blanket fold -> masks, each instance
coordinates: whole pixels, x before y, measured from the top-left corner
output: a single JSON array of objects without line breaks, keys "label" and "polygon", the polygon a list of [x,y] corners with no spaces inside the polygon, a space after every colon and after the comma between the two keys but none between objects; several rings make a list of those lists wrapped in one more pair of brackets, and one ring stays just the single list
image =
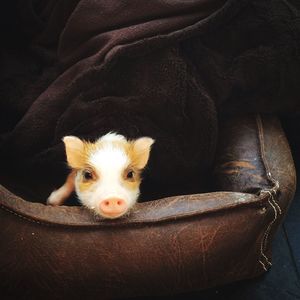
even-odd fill
[{"label": "blanket fold", "polygon": [[47,186],[42,198],[55,186],[62,183],[67,171],[61,138],[66,135],[74,135],[93,140],[109,131],[116,131],[130,138],[147,135],[156,139],[145,181],[163,189],[168,186],[189,184],[193,179],[201,190],[213,162],[217,139],[219,115],[250,112],[291,113],[299,110],[297,78],[300,78],[300,60],[298,55],[300,26],[297,16],[298,8],[288,1],[206,0],[176,1],[172,0],[130,1],[53,0],[43,1],[14,1],[15,5],[10,8],[12,18],[18,18],[14,25],[14,32],[20,36],[8,36],[1,52],[0,101],[0,158],[4,169],[28,176],[42,174],[27,186],[33,186],[40,180]]}]

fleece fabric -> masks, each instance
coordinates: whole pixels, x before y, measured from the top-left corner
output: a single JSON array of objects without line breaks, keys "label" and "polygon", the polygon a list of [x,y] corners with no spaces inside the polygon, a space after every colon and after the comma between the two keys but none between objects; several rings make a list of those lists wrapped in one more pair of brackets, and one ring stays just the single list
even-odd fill
[{"label": "fleece fabric", "polygon": [[[226,115],[254,112],[292,114],[300,110],[299,98],[300,58],[299,54],[300,34],[299,3],[291,0],[196,0],[182,1],[172,0],[130,1],[54,0],[14,0],[3,4],[0,28],[2,36],[0,82],[0,156],[3,174],[20,178],[27,190],[34,191],[39,201],[45,201],[47,193],[64,182],[67,171],[62,136],[75,135],[91,141],[112,130],[131,138],[150,136],[156,140],[147,169],[143,187],[145,198],[177,193],[190,192],[191,183],[195,183],[199,191],[206,186],[213,161],[218,138],[218,119]],[[39,195],[37,186],[43,187]]]}]

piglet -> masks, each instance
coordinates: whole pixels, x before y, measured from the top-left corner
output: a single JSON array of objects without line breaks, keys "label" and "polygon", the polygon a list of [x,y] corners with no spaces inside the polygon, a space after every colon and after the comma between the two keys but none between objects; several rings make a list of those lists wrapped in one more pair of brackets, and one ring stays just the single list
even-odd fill
[{"label": "piglet", "polygon": [[110,132],[97,140],[93,143],[82,140],[74,136],[67,136],[62,139],[65,145],[67,161],[71,171],[65,183],[59,189],[52,192],[47,201],[48,205],[62,205],[69,196],[75,190],[80,201],[83,205],[105,218],[114,219],[126,214],[133,206],[136,202],[140,193],[141,173],[147,164],[154,139],[147,137],[142,137],[135,140],[127,140],[124,136]]}]

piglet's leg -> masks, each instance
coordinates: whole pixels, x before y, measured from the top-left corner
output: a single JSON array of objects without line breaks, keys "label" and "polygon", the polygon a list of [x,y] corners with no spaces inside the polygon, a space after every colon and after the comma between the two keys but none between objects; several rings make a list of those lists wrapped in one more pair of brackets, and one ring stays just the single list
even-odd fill
[{"label": "piglet's leg", "polygon": [[75,186],[74,180],[75,182],[75,171],[72,171],[68,176],[66,181],[63,186],[62,185],[59,189],[55,190],[52,192],[47,200],[47,204],[55,206],[62,205],[65,201],[71,194],[74,190]]}]

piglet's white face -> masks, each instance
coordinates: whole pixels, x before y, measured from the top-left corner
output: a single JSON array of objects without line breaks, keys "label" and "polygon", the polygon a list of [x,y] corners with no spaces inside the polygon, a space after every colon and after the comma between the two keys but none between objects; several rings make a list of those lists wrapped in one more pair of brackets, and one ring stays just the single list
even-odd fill
[{"label": "piglet's white face", "polygon": [[94,143],[90,143],[73,136],[68,136],[64,138],[67,158],[69,166],[76,171],[75,184],[76,192],[81,203],[87,207],[93,210],[98,214],[106,218],[117,218],[127,213],[136,202],[140,192],[139,188],[141,181],[141,173],[148,161],[152,144],[154,140],[148,137],[143,137],[136,140],[128,141],[124,136],[113,133],[109,133],[99,139]]}]

